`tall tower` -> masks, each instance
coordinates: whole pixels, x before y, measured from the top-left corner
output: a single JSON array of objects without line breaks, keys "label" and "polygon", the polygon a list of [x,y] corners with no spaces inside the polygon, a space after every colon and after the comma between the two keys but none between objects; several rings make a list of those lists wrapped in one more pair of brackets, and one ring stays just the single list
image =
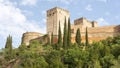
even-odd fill
[{"label": "tall tower", "polygon": [[64,26],[65,16],[66,18],[66,23],[68,23],[68,19],[70,16],[70,15],[69,11],[66,10],[58,7],[54,7],[56,8],[53,8],[47,11],[47,34],[51,35],[49,34],[53,33],[53,35],[58,35],[59,23],[60,21],[61,31],[63,35]]}]

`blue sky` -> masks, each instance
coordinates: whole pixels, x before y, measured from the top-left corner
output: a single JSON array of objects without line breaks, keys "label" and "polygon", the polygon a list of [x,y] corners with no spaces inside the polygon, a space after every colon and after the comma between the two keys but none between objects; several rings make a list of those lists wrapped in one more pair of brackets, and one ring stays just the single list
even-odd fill
[{"label": "blue sky", "polygon": [[81,17],[85,17],[90,20],[94,20],[98,22],[100,26],[112,25],[116,25],[120,24],[120,0],[0,0],[0,48],[4,48],[6,40],[6,37],[10,34],[13,38],[13,45],[14,47],[18,47],[20,45],[21,41],[22,34],[26,32],[35,32],[46,33],[46,10],[47,10],[54,7],[60,7],[66,9],[70,11],[71,19],[71,23],[73,23],[74,19],[76,19]]}]

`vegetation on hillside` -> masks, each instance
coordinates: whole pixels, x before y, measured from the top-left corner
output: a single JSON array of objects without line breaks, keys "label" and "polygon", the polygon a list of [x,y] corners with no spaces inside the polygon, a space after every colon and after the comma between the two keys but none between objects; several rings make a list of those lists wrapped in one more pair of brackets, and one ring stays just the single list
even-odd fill
[{"label": "vegetation on hillside", "polygon": [[64,27],[64,31],[67,33],[64,32],[64,37],[66,38],[62,39],[65,41],[62,41],[61,34],[60,26],[59,25],[59,30],[58,43],[53,43],[53,33],[51,36],[51,43],[46,45],[41,45],[39,41],[35,40],[30,43],[29,46],[24,45],[26,44],[22,44],[18,47],[20,48],[13,49],[12,44],[12,37],[10,36],[7,37],[5,48],[0,51],[0,68],[10,68],[8,67],[15,68],[119,68],[120,66],[120,35],[116,37],[110,38],[105,39],[107,40],[103,40],[98,42],[94,42],[91,44],[88,43],[88,39],[87,28],[86,29],[86,41],[85,43],[81,43],[81,38],[77,38],[80,37],[81,37],[80,30],[80,29],[77,30],[76,39],[76,43],[71,43],[71,41],[69,40],[71,36],[69,33],[70,29],[70,25],[67,26],[69,27]]}]

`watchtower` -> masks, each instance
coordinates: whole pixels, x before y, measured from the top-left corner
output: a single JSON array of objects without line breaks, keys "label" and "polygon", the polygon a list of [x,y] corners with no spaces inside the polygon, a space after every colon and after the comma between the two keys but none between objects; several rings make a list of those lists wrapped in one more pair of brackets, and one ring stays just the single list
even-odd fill
[{"label": "watchtower", "polygon": [[64,24],[65,18],[66,16],[66,23],[68,23],[68,19],[70,16],[70,15],[69,11],[66,10],[58,7],[54,7],[56,8],[53,8],[47,11],[47,34],[51,35],[52,32],[54,36],[55,35],[58,35],[59,23],[60,21],[61,30],[62,35],[63,34]]}]

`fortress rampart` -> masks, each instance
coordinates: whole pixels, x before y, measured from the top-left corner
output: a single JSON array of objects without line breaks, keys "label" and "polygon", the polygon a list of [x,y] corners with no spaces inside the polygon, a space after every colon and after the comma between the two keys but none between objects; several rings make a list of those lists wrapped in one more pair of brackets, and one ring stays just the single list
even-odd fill
[{"label": "fortress rampart", "polygon": [[[98,26],[98,22],[94,21],[90,21],[83,17],[79,18],[74,20],[74,24],[71,24],[71,40],[74,44],[75,40],[76,32],[78,28],[80,29],[82,40],[82,42],[85,42],[85,38],[86,28],[87,26],[88,32],[88,38],[90,43],[94,41],[98,41],[103,40],[109,37],[113,37],[119,35],[120,33],[120,25],[108,26]],[[68,25],[68,20],[70,16],[69,10],[68,12],[67,10],[57,7],[47,10],[47,16],[46,14],[47,18],[46,16],[47,21],[46,23],[47,29],[46,27],[48,36],[51,36],[52,32],[54,36],[54,41],[57,42],[57,38],[58,34],[59,23],[60,23],[61,29],[61,33],[63,34],[65,19],[66,17],[66,25]],[[22,43],[25,43],[27,46],[31,40],[35,40],[35,39],[41,42],[45,42],[49,41],[47,39],[51,37],[45,37],[45,40],[43,35],[44,34],[42,34],[35,32],[26,32],[25,34],[24,32],[22,39]]]},{"label": "fortress rampart", "polygon": [[24,44],[29,45],[29,42],[33,39],[35,39],[44,35],[37,32],[26,32],[25,34],[24,32],[22,39],[22,43],[26,43]]},{"label": "fortress rampart", "polygon": [[[120,25],[115,25],[117,26],[106,26],[94,27],[90,27],[86,28],[88,29],[88,34],[89,42],[98,41],[103,40],[109,37],[113,37],[119,35],[120,35]],[[85,30],[87,29],[83,28],[80,28],[79,26],[75,28],[79,28],[81,32],[82,40],[84,43],[85,41]],[[74,29],[73,33],[74,32],[73,34],[72,32],[72,42],[75,42],[75,37],[77,29]]]}]

